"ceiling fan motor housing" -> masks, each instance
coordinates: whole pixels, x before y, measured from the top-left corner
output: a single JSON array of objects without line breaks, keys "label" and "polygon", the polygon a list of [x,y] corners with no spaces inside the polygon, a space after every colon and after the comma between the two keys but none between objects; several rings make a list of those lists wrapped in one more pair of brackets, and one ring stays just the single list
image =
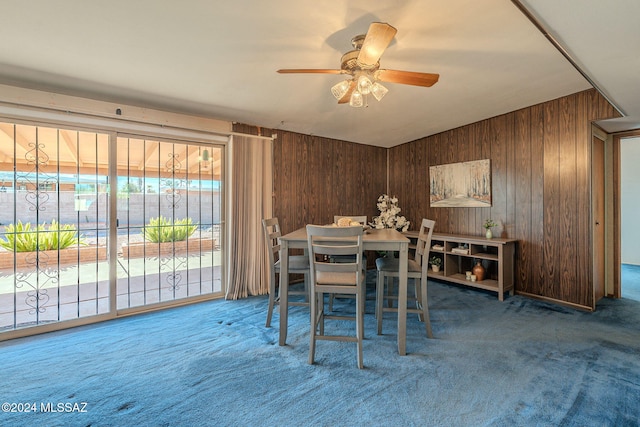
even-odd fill
[{"label": "ceiling fan motor housing", "polygon": [[375,72],[379,69],[380,65],[379,61],[372,65],[363,64],[358,62],[357,59],[366,36],[365,33],[352,38],[351,42],[354,49],[344,54],[341,59],[341,69],[352,75],[357,71],[364,70],[371,72]]},{"label": "ceiling fan motor housing", "polygon": [[373,65],[369,66],[359,63],[357,60],[359,54],[359,50],[352,50],[343,55],[341,59],[341,69],[345,71],[350,74],[355,74],[356,71],[364,70],[374,72],[378,70],[380,66],[379,62]]}]

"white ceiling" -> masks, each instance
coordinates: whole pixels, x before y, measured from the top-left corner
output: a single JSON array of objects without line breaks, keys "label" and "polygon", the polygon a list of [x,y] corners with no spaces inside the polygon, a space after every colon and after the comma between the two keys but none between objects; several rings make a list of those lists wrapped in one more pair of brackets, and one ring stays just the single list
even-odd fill
[{"label": "white ceiling", "polygon": [[[208,117],[380,146],[389,147],[592,87],[591,85],[510,0],[348,0],[334,1],[302,0],[186,0],[178,1],[138,0],[88,1],[84,0],[0,1],[3,20],[0,30],[0,83]],[[640,127],[640,87],[634,78],[640,68],[640,29],[634,21],[640,14],[640,2],[629,0],[606,2],[599,0],[523,0],[524,4],[563,46],[587,75],[616,106],[630,116],[615,123],[604,123],[606,131]],[[365,32],[372,21],[387,22],[399,31],[381,59],[381,68],[440,73],[440,82],[429,88],[386,83],[390,91],[382,101],[370,100],[369,107],[359,109],[337,104],[329,89],[342,79],[337,75],[275,73],[278,68],[339,68],[341,54],[351,49],[350,38]]]}]

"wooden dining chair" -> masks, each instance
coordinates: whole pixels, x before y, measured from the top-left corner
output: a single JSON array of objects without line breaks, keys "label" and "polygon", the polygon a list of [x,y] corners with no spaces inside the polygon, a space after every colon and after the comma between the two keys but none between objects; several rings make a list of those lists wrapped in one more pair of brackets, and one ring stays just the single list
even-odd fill
[{"label": "wooden dining chair", "polygon": [[[425,323],[427,336],[433,338],[428,309],[427,290],[427,284],[428,260],[431,241],[435,220],[423,219],[421,225],[415,251],[415,258],[408,260],[408,280],[413,279],[415,294],[416,308],[408,308],[407,313],[418,313],[419,319]],[[376,284],[376,308],[377,330],[378,335],[382,334],[383,312],[397,312],[397,301],[398,297],[393,286],[394,278],[399,277],[399,259],[392,257],[381,257],[376,260],[377,277]],[[387,282],[387,278],[392,279]],[[390,303],[385,306],[385,302]]]},{"label": "wooden dining chair", "polygon": [[[363,228],[359,226],[342,227],[307,225],[308,249],[310,268],[310,289],[311,293],[310,306],[311,331],[310,338],[309,363],[314,364],[316,341],[321,340],[357,342],[357,368],[363,368],[363,359],[362,346],[364,334],[365,279],[362,266],[363,242]],[[334,314],[325,311],[324,294],[354,295],[356,304],[356,309],[353,316]],[[335,334],[331,335],[325,334],[325,323],[326,319],[339,320],[355,320],[356,326],[355,336]],[[329,256],[350,256],[353,262],[329,262]]]},{"label": "wooden dining chair", "polygon": [[268,310],[266,322],[266,326],[270,327],[274,306],[280,303],[280,289],[276,297],[276,274],[304,274],[304,289],[300,291],[289,288],[289,295],[304,295],[304,301],[288,299],[288,305],[293,306],[309,306],[309,286],[308,288],[310,268],[308,255],[295,255],[289,256],[288,272],[282,272],[280,268],[280,241],[281,233],[278,218],[262,219],[264,235],[267,244],[270,267],[269,294]]}]

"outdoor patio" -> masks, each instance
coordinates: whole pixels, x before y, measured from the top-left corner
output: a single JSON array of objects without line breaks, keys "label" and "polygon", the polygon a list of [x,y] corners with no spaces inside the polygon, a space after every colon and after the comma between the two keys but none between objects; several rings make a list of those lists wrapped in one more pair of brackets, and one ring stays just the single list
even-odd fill
[{"label": "outdoor patio", "polygon": [[[58,268],[49,268],[38,270],[34,268],[0,269],[0,330],[16,328],[44,323],[61,321],[108,313],[109,309],[109,265],[107,259],[97,262],[62,265]],[[211,250],[159,256],[123,258],[121,251],[117,259],[116,301],[118,310],[222,292],[221,271],[221,252],[218,246]]]}]

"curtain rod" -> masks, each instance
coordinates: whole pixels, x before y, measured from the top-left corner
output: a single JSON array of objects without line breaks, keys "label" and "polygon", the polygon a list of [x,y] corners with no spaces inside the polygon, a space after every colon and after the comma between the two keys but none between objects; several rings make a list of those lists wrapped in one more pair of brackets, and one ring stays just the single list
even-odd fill
[{"label": "curtain rod", "polygon": [[[213,130],[204,130],[163,124],[123,118],[117,114],[114,116],[68,110],[60,108],[50,108],[24,104],[8,102],[0,102],[0,114],[13,118],[19,119],[69,122],[72,124],[83,126],[96,126],[119,132],[130,132],[140,130],[135,128],[137,126],[149,128],[149,132],[153,129],[171,132],[183,132],[209,137],[215,137],[228,139],[232,132]],[[80,121],[74,123],[70,119],[72,117]],[[118,128],[118,124],[122,126]]]},{"label": "curtain rod", "polygon": [[[127,124],[152,127],[166,130],[170,130],[199,133],[211,136],[211,135],[227,137],[232,136],[252,137],[260,139],[271,140],[277,139],[277,133],[270,136],[254,135],[231,131],[221,131],[196,129],[176,126],[123,118],[116,112],[115,116],[97,114],[70,110],[59,108],[50,108],[24,104],[0,101],[0,112],[8,116],[15,118],[25,118],[31,120],[54,120],[65,121],[64,119],[72,116],[80,118],[91,119],[99,121],[107,120],[112,123],[104,123],[104,127],[111,129],[117,128],[114,123]],[[27,111],[42,114],[40,115],[33,115],[23,114]],[[120,129],[120,131],[131,131],[131,129]],[[78,124],[86,125],[91,123],[83,122]],[[11,108],[17,110],[12,112]]]},{"label": "curtain rod", "polygon": [[237,132],[229,132],[228,135],[234,136],[238,136],[255,138],[259,139],[272,140],[277,139],[277,134],[273,134],[270,136],[266,136],[249,134]]}]

